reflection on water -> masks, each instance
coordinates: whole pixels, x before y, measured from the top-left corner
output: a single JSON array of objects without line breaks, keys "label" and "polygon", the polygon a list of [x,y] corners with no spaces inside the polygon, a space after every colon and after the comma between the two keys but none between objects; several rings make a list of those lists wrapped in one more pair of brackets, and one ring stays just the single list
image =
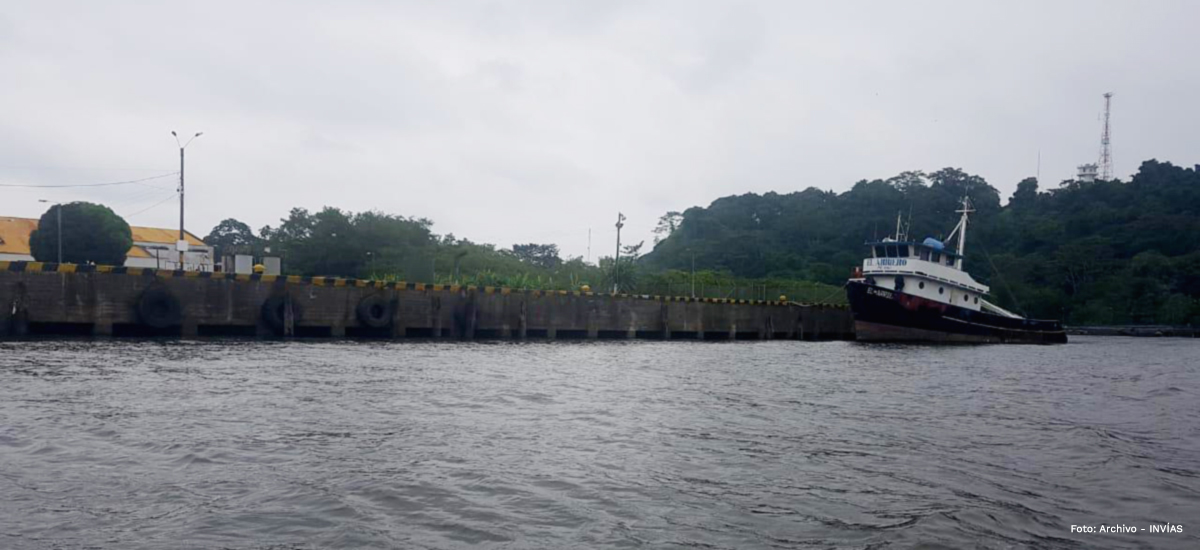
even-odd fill
[{"label": "reflection on water", "polygon": [[[521,344],[83,341],[0,342],[0,548],[351,548],[562,547],[847,548],[1197,547],[1200,510],[1200,341],[1077,337],[1070,345],[958,347],[874,346],[842,342]],[[1185,534],[1079,535],[1069,526],[1125,523],[1142,527],[1166,522],[1185,525]]]}]

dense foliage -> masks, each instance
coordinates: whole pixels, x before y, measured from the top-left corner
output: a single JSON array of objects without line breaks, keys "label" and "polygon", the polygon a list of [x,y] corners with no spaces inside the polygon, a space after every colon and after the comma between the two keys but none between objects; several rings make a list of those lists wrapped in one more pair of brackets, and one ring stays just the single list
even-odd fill
[{"label": "dense foliage", "polygon": [[744,299],[774,299],[783,294],[796,301],[843,301],[838,286],[787,280],[757,280],[709,270],[691,271],[648,271],[638,261],[643,247],[642,242],[623,246],[619,270],[614,270],[612,257],[601,257],[598,263],[588,263],[577,257],[563,259],[556,244],[520,243],[509,249],[433,233],[431,221],[372,212],[353,213],[327,207],[315,213],[297,207],[275,227],[267,226],[256,236],[246,224],[234,219],[224,220],[211,231],[205,242],[218,247],[223,254],[281,255],[285,272],[292,274],[335,276],[552,290],[578,290],[586,288],[599,292],[610,292],[615,286],[626,293],[665,295],[692,295]]},{"label": "dense foliage", "polygon": [[577,257],[563,259],[554,244],[524,243],[507,249],[433,233],[431,221],[373,212],[351,213],[329,207],[315,213],[296,208],[276,227],[264,227],[257,237],[238,220],[225,220],[213,230],[209,241],[225,249],[283,256],[287,273],[532,288],[613,290],[644,294],[773,299],[781,295],[802,302],[843,302],[839,288],[866,252],[864,241],[894,234],[898,213],[910,222],[911,238],[944,237],[957,221],[961,197],[970,196],[976,209],[968,238],[967,270],[992,288],[994,302],[1038,318],[1062,318],[1073,324],[1146,323],[1179,324],[1200,323],[1200,220],[1200,175],[1195,171],[1151,160],[1144,163],[1131,181],[1066,181],[1054,189],[1041,190],[1035,179],[1025,179],[1003,206],[999,192],[982,178],[951,167],[931,173],[906,172],[885,180],[860,181],[843,194],[811,188],[790,194],[750,194],[720,198],[709,206],[664,214],[658,225],[653,252],[643,255],[641,242],[623,247],[619,270],[608,256],[591,265]]},{"label": "dense foliage", "polygon": [[124,219],[105,206],[86,202],[73,202],[53,206],[40,217],[38,226],[30,235],[31,254],[37,261],[50,262],[58,261],[59,234],[58,230],[60,210],[62,233],[62,259],[64,263],[116,265],[123,265],[133,242],[131,229]]},{"label": "dense foliage", "polygon": [[842,194],[812,188],[791,194],[740,195],[719,199],[706,208],[690,208],[677,219],[663,220],[670,233],[643,260],[643,269],[687,269],[694,259],[696,265],[749,277],[777,277],[840,284],[866,252],[864,241],[894,233],[898,212],[911,221],[911,237],[945,236],[957,221],[956,209],[961,196],[970,196],[976,209],[968,239],[967,270],[990,286],[997,303],[1043,318],[1064,318],[1071,324],[1144,323],[1200,323],[1200,214],[1200,173],[1152,160],[1144,163],[1131,181],[1066,181],[1056,188],[1041,191],[1033,178],[1022,181],[1008,203],[1002,206],[998,191],[981,178],[950,167],[930,174],[907,172],[886,180],[861,181]]},{"label": "dense foliage", "polygon": [[263,227],[260,237],[271,247],[272,253],[283,256],[288,271],[303,274],[365,277],[376,270],[399,271],[405,267],[404,262],[425,255],[436,242],[428,220],[408,218],[375,212],[350,213],[334,208],[327,207],[315,214],[301,208],[294,208],[278,227]]},{"label": "dense foliage", "polygon": [[[336,276],[431,282],[456,282],[489,286],[514,286],[534,288],[566,288],[583,284],[595,269],[578,259],[562,260],[556,245],[518,244],[511,250],[498,249],[493,245],[476,243],[450,235],[441,236],[434,234],[429,220],[371,212],[351,213],[329,206],[315,213],[297,207],[275,227],[264,227],[252,245],[284,258],[284,271],[295,274]],[[240,235],[241,221],[227,220],[213,230],[218,236],[232,233]]]},{"label": "dense foliage", "polygon": [[256,235],[248,225],[235,219],[230,218],[222,221],[204,238],[205,243],[214,247],[220,256],[243,254],[259,255],[263,253],[264,240]]}]

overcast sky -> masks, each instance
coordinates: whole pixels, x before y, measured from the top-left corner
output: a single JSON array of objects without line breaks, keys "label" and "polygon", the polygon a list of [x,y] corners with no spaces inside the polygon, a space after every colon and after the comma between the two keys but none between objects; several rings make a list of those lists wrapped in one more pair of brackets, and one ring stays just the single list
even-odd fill
[{"label": "overcast sky", "polygon": [[[273,226],[293,207],[381,211],[432,219],[435,231],[507,247],[520,242],[554,242],[570,255],[586,255],[592,228],[592,259],[612,251],[617,211],[628,215],[624,241],[648,240],[658,216],[733,194],[818,188],[846,191],[855,181],[952,166],[982,175],[1007,198],[1021,178],[1036,174],[1040,150],[1043,189],[1073,175],[1076,165],[1098,158],[1102,93],[1113,91],[1113,148],[1117,175],[1124,179],[1149,157],[1189,166],[1200,161],[1197,132],[1200,115],[1200,2],[626,2],[621,1],[473,2],[105,2],[11,1],[0,13],[0,183],[69,184],[133,180],[178,170],[178,150],[170,131],[205,134],[187,147],[187,228],[202,236],[224,217]],[[0,189],[0,215],[38,217],[46,208],[36,200],[91,200],[109,205],[133,225],[178,226],[175,181],[172,177],[135,184],[87,189]]]}]

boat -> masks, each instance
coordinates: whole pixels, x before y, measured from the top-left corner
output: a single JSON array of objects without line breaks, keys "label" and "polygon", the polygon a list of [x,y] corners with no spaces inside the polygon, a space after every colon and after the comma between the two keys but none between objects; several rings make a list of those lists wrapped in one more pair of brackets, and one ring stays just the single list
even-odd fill
[{"label": "boat", "polygon": [[[929,237],[919,242],[909,239],[904,224],[898,218],[895,236],[865,243],[871,253],[855,271],[845,287],[854,318],[856,340],[870,342],[1034,343],[1043,344],[1067,343],[1067,336],[1060,321],[1029,319],[1006,310],[988,301],[989,287],[974,280],[963,268],[969,214],[974,212],[968,198],[964,198],[960,210],[961,218],[945,242]],[[956,246],[953,250],[946,244],[956,239]]]}]

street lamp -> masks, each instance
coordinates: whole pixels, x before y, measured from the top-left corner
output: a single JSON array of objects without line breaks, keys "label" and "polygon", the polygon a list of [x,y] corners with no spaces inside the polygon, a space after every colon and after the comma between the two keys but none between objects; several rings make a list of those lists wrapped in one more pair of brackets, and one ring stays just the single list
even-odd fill
[{"label": "street lamp", "polygon": [[613,277],[613,288],[612,293],[615,295],[619,293],[619,270],[620,248],[620,232],[624,225],[625,217],[622,213],[618,212],[618,221],[615,225],[617,231],[616,242],[616,253],[614,258]]},{"label": "street lamp", "polygon": [[694,298],[696,297],[695,288],[695,254],[694,250],[689,249],[691,256],[691,297]]},{"label": "street lamp", "polygon": [[185,143],[180,143],[179,138],[176,132],[172,130],[171,134],[175,137],[180,153],[179,191],[180,201],[180,216],[179,239],[177,246],[179,253],[179,269],[183,270],[184,266],[186,247],[186,241],[184,225],[184,209],[185,189],[184,185],[185,181],[184,176],[184,151],[187,145],[196,138],[201,136],[203,132],[198,132]]},{"label": "street lamp", "polygon": [[62,203],[42,199],[38,199],[40,203],[48,203],[56,205],[57,225],[57,263],[61,265],[63,263],[62,242]]}]

